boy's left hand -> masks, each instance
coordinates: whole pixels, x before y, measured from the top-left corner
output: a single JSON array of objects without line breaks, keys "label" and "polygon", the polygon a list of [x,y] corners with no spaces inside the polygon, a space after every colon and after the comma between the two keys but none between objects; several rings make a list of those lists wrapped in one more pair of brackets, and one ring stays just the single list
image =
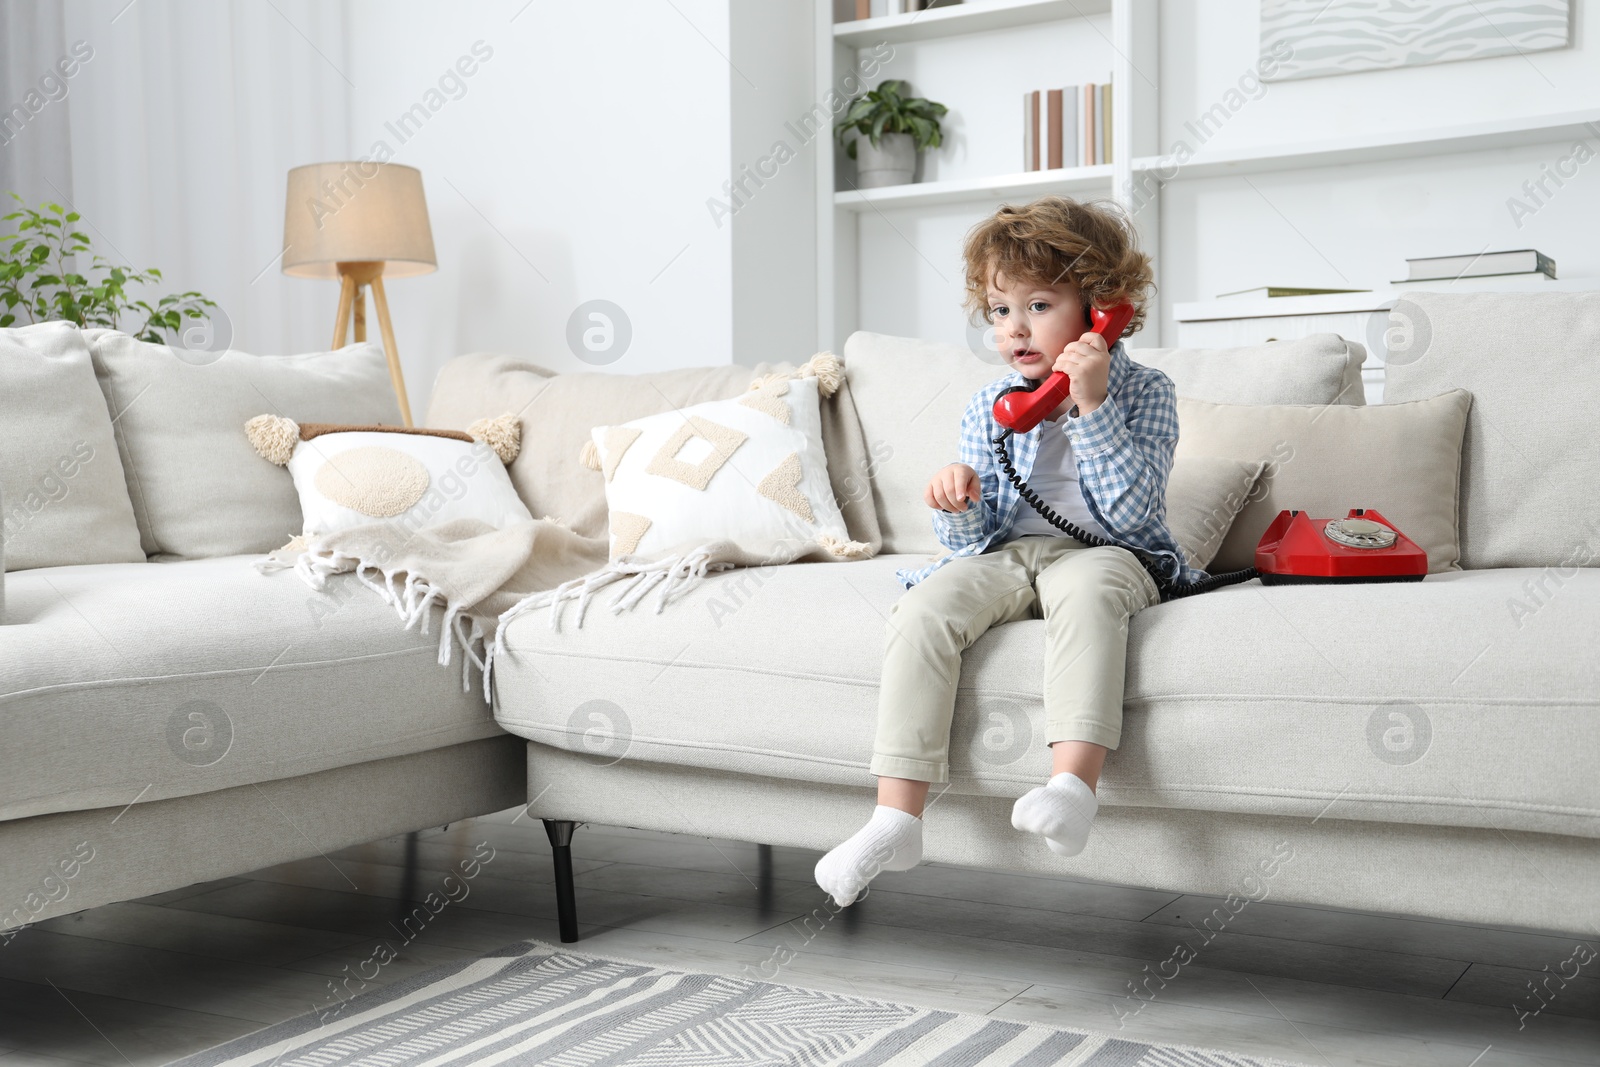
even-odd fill
[{"label": "boy's left hand", "polygon": [[1102,334],[1090,331],[1083,334],[1079,340],[1069,343],[1055,361],[1052,370],[1069,374],[1071,385],[1071,401],[1077,405],[1080,417],[1088,414],[1099,407],[1107,397],[1110,360],[1109,349]]}]

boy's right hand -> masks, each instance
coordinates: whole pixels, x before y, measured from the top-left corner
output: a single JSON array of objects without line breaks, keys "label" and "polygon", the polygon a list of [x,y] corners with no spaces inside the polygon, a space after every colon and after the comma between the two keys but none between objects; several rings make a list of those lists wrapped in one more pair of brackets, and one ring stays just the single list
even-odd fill
[{"label": "boy's right hand", "polygon": [[928,506],[947,512],[959,513],[967,510],[968,500],[981,501],[981,484],[977,472],[968,465],[957,463],[946,466],[935,473],[924,492],[924,498]]}]

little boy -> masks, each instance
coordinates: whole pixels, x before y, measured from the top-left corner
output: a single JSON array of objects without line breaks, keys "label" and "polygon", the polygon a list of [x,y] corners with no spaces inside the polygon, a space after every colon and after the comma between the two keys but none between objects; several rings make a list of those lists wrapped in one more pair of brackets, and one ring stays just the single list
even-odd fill
[{"label": "little boy", "polygon": [[1087,546],[1057,529],[1022,500],[999,466],[991,447],[1002,429],[992,417],[993,402],[1001,391],[1063,371],[1071,378],[1071,396],[1038,427],[1007,442],[1016,471],[1049,506],[1081,528],[1152,556],[1168,579],[1195,580],[1203,573],[1188,566],[1165,521],[1165,493],[1178,433],[1174,386],[1163,373],[1131,362],[1120,341],[1110,347],[1089,329],[1088,308],[1131,303],[1138,308],[1128,332],[1139,329],[1152,276],[1149,258],[1138,250],[1131,224],[1112,206],[1051,196],[1019,208],[1005,207],[973,229],[965,243],[967,309],[993,325],[1000,352],[1014,372],[978,390],[962,418],[959,462],[936,471],[924,491],[937,537],[951,553],[925,568],[898,573],[909,592],[894,606],[887,630],[875,748],[870,768],[878,778],[878,806],[867,825],[818,861],[814,877],[840,907],[852,903],[880,870],[908,870],[922,859],[922,814],[931,783],[947,783],[950,729],[963,652],[991,627],[1026,618],[1044,618],[1043,697],[1053,776],[1015,802],[1011,821],[1018,830],[1039,834],[1054,853],[1072,857],[1084,848],[1097,807],[1095,790],[1107,751],[1120,741],[1128,617],[1160,599],[1157,584],[1128,548]]}]

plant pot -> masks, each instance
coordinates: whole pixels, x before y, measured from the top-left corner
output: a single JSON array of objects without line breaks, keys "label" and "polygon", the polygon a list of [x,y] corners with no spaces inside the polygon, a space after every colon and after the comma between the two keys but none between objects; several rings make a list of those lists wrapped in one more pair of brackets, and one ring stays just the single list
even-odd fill
[{"label": "plant pot", "polygon": [[856,140],[858,171],[857,183],[859,188],[874,188],[911,183],[915,172],[916,148],[912,135],[905,133],[885,133],[880,136],[878,146],[874,147],[868,138],[862,137]]}]

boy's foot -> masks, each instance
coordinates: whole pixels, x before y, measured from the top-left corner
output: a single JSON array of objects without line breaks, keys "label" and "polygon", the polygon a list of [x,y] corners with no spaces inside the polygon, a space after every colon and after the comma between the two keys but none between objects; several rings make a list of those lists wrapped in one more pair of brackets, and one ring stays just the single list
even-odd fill
[{"label": "boy's foot", "polygon": [[1068,771],[1053,776],[1046,785],[1034,789],[1017,800],[1013,808],[1012,823],[1015,829],[1042,835],[1051,851],[1064,856],[1076,856],[1086,846],[1092,822],[1098,809],[1098,802],[1092,789],[1082,780]]},{"label": "boy's foot", "polygon": [[922,860],[922,819],[894,807],[878,805],[872,817],[864,827],[825,855],[816,865],[814,875],[816,881],[840,907],[849,906],[881,870],[897,871],[911,869]]}]

